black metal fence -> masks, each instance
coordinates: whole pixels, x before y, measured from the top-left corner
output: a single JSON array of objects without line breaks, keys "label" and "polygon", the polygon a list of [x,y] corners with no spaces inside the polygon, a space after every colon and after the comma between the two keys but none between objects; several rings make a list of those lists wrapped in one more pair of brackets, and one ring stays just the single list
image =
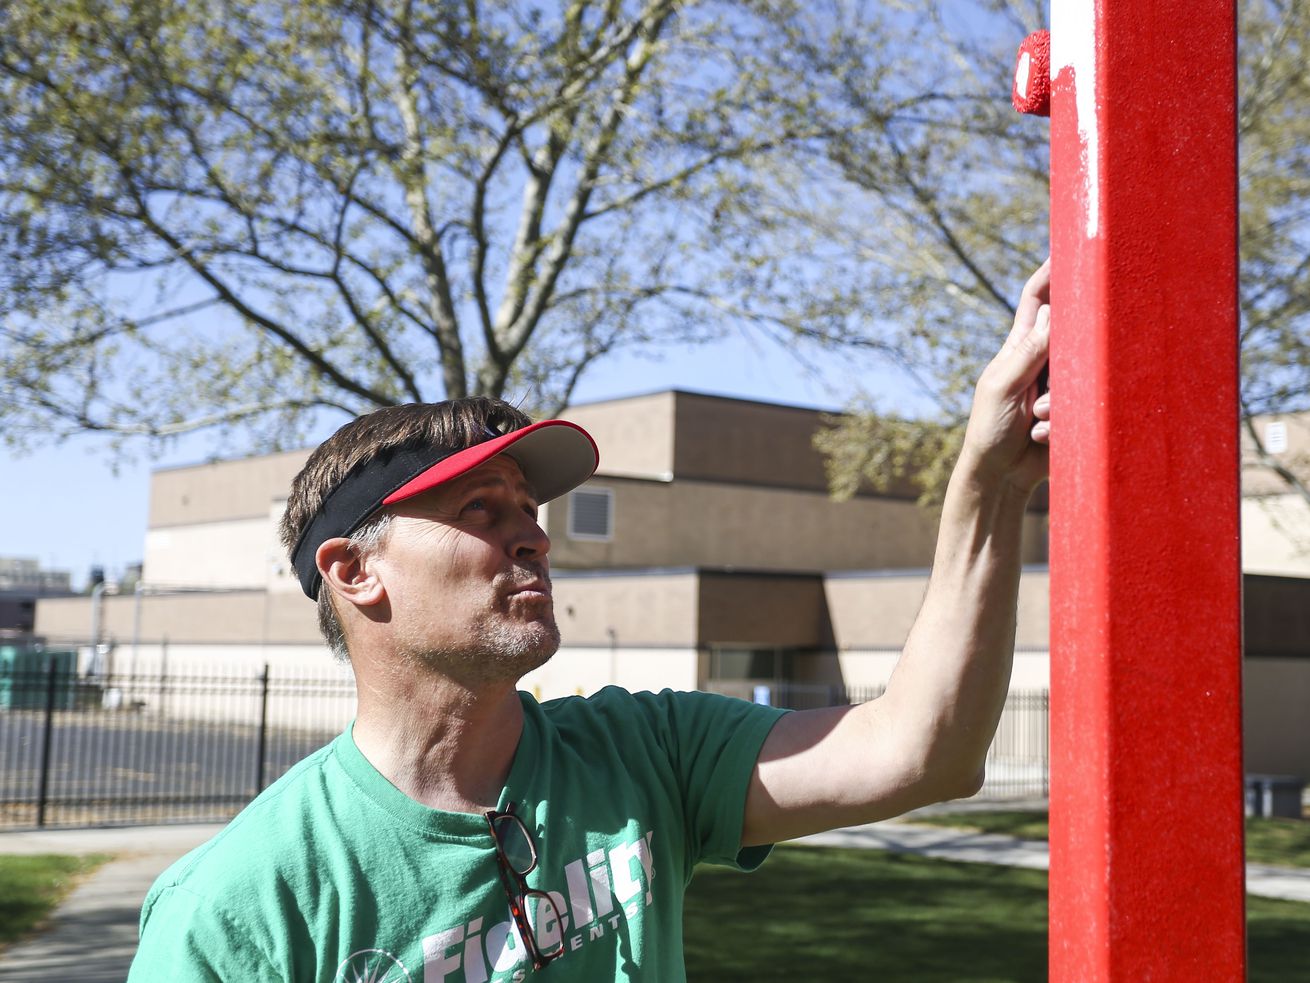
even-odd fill
[{"label": "black metal fence", "polygon": [[[1008,695],[987,760],[985,784],[978,797],[998,799],[1049,797],[1049,692],[1044,690],[1032,691],[1013,691]],[[718,680],[708,684],[713,691],[791,709],[857,704],[877,698],[884,691],[882,686],[849,687],[839,684],[810,684],[783,682],[764,684]]]},{"label": "black metal fence", "polygon": [[[216,675],[144,674],[78,675],[72,662],[50,658],[44,671],[0,673],[0,829],[13,828],[225,821],[302,758],[336,737],[355,713],[354,681],[344,671],[311,676],[271,674],[268,668]],[[1010,693],[989,757],[983,797],[1047,796],[1049,695],[1041,691]],[[715,682],[710,689],[794,709],[864,702],[880,695],[881,687],[854,688],[781,683],[762,688],[743,683]]]},{"label": "black metal fence", "polygon": [[264,669],[220,676],[143,674],[84,677],[52,659],[42,673],[7,673],[0,681],[0,828],[107,825],[226,820],[302,758],[339,734],[354,712],[354,688],[349,676],[280,677]]}]

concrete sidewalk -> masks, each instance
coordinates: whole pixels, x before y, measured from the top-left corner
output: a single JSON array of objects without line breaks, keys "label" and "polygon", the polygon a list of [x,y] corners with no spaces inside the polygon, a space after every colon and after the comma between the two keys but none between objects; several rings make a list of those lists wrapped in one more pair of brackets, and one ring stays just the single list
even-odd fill
[{"label": "concrete sidewalk", "polygon": [[[73,891],[57,911],[46,930],[36,937],[0,953],[0,983],[45,983],[50,980],[75,979],[82,983],[123,983],[136,948],[139,910],[143,897],[156,876],[182,854],[215,834],[222,825],[173,826],[88,830],[55,830],[0,833],[0,854],[64,854],[113,853],[117,857]],[[1046,869],[1049,863],[1047,843],[894,821],[818,834],[797,841],[810,844],[886,850],[957,861]],[[1310,903],[1310,869],[1247,866],[1247,889],[1251,894]]]},{"label": "concrete sidewalk", "polygon": [[[797,841],[820,845],[880,849],[940,859],[1049,870],[1048,844],[1044,841],[1029,841],[1001,835],[977,833],[956,829],[893,821],[815,834]],[[1246,889],[1250,895],[1310,903],[1310,868],[1289,868],[1248,864],[1246,871]]]},{"label": "concrete sidewalk", "polygon": [[47,927],[37,936],[0,952],[0,983],[34,983],[55,980],[76,980],[80,983],[123,983],[137,946],[137,927],[141,903],[157,875],[176,859],[223,828],[221,824],[94,829],[22,831],[0,833],[0,854],[112,854],[116,857],[73,890],[57,910]]}]

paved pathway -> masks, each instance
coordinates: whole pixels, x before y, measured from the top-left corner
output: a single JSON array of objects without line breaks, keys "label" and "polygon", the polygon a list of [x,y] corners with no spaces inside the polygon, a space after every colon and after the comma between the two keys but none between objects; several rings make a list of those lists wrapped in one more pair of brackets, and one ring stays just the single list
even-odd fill
[{"label": "paved pathway", "polygon": [[879,849],[958,861],[986,863],[1045,870],[1049,865],[1047,843],[1038,841],[1029,841],[1001,835],[972,833],[955,829],[898,822],[884,822],[865,826],[835,830],[802,838],[799,842],[819,845]]},{"label": "paved pathway", "polygon": [[109,829],[24,831],[0,833],[0,854],[73,854],[106,853],[116,856],[70,893],[41,934],[0,952],[0,983],[47,983],[54,980],[75,980],[79,983],[123,983],[136,949],[139,912],[144,896],[158,874],[182,854],[215,834],[222,825],[179,825]]},{"label": "paved pathway", "polygon": [[[212,836],[221,826],[176,826],[95,830],[59,830],[0,833],[0,854],[65,853],[113,853],[117,858],[75,889],[58,909],[44,933],[0,953],[0,983],[47,983],[51,980],[76,980],[80,983],[122,983],[136,949],[139,906],[154,878],[177,857]],[[818,834],[799,841],[807,843],[888,850],[945,859],[1041,869],[1048,868],[1047,844],[1010,837],[898,822],[888,822]],[[1251,894],[1310,903],[1310,870],[1248,865],[1246,886]]]}]

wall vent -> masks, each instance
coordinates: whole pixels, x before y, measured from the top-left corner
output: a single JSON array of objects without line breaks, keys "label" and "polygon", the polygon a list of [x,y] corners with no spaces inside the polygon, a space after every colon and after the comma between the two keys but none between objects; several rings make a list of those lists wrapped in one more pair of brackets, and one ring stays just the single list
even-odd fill
[{"label": "wall vent", "polygon": [[568,532],[570,539],[608,541],[612,539],[613,527],[613,490],[605,488],[587,488],[573,491],[570,497]]}]

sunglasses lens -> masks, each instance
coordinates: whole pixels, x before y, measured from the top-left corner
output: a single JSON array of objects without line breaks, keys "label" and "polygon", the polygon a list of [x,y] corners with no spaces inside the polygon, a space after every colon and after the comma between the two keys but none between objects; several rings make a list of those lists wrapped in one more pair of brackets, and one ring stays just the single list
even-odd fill
[{"label": "sunglasses lens", "polygon": [[535,849],[527,832],[518,818],[512,815],[500,815],[494,819],[495,835],[501,846],[503,854],[514,871],[520,875],[525,875],[532,870],[536,862]]}]

